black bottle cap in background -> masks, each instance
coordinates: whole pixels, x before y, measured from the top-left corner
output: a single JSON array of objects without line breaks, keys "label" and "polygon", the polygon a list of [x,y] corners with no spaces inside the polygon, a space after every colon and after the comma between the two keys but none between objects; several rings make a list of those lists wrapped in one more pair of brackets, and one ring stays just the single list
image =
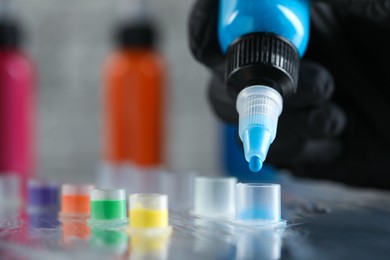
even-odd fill
[{"label": "black bottle cap in background", "polygon": [[10,20],[0,20],[0,47],[17,47],[20,45],[21,39],[21,31],[20,27],[17,22]]},{"label": "black bottle cap in background", "polygon": [[152,47],[154,46],[156,39],[156,34],[155,29],[152,23],[147,21],[139,21],[135,22],[129,22],[122,24],[118,27],[115,38],[117,44],[121,47]]},{"label": "black bottle cap in background", "polygon": [[235,41],[229,48],[227,58],[226,76],[228,92],[231,97],[236,98],[240,91],[246,87],[253,85],[264,85],[275,88],[284,97],[288,97],[295,93],[297,87],[298,75],[300,60],[297,50],[289,41],[276,35],[265,33],[256,33],[243,36]]}]

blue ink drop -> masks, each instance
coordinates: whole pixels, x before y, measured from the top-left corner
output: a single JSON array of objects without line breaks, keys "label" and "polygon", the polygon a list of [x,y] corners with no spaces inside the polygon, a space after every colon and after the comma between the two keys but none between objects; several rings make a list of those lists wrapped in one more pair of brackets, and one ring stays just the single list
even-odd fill
[{"label": "blue ink drop", "polygon": [[252,156],[250,159],[249,163],[249,167],[252,172],[258,172],[260,171],[262,167],[262,163],[259,157],[257,156]]}]

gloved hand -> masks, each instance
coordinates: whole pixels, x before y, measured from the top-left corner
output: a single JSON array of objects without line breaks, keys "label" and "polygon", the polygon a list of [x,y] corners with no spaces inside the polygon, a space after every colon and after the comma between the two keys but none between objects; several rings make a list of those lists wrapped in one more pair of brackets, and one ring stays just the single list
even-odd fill
[{"label": "gloved hand", "polygon": [[[386,98],[390,99],[390,88],[385,88],[390,72],[390,67],[386,62],[390,55],[390,44],[386,39],[390,34],[390,1],[386,0],[379,1],[367,0],[358,1],[338,0],[313,1],[311,38],[308,51],[301,65],[297,94],[285,102],[283,111],[279,121],[277,136],[269,151],[266,162],[271,163],[276,166],[290,168],[295,174],[303,176],[334,179],[352,184],[390,188],[390,163],[386,157],[390,155],[390,127],[386,127],[389,116],[385,116],[385,112],[390,113],[390,105]],[[194,6],[189,19],[189,39],[191,51],[197,60],[211,69],[212,75],[209,86],[209,97],[211,105],[218,116],[227,123],[238,123],[238,118],[234,102],[227,94],[224,79],[224,66],[225,58],[219,46],[217,30],[219,0],[198,0]],[[332,3],[332,7],[324,2]]]}]

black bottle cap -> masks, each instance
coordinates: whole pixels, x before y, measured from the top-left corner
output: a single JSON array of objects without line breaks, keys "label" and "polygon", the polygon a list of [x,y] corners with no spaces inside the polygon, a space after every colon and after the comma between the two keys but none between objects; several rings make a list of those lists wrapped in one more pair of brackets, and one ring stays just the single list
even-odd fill
[{"label": "black bottle cap", "polygon": [[298,53],[296,49],[288,40],[272,34],[264,33],[256,33],[243,36],[235,41],[229,48],[227,56],[227,65],[226,74],[228,93],[235,99],[241,90],[251,85],[259,85],[263,84],[275,88],[282,96],[287,97],[295,93],[297,87],[298,75],[300,61]]},{"label": "black bottle cap", "polygon": [[116,40],[117,44],[121,47],[153,47],[155,43],[156,39],[156,33],[154,27],[152,23],[147,21],[139,21],[137,22],[127,22],[119,26],[119,27],[116,33]]},{"label": "black bottle cap", "polygon": [[17,47],[20,45],[21,39],[21,30],[19,26],[15,21],[9,20],[0,20],[0,47]]}]

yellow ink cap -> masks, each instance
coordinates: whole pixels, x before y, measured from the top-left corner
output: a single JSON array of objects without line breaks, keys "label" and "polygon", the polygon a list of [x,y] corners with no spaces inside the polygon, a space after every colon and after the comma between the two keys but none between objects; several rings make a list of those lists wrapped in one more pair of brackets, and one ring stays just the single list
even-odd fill
[{"label": "yellow ink cap", "polygon": [[151,194],[133,194],[129,196],[129,206],[130,228],[164,228],[168,227],[168,199],[167,195],[149,193]]}]

